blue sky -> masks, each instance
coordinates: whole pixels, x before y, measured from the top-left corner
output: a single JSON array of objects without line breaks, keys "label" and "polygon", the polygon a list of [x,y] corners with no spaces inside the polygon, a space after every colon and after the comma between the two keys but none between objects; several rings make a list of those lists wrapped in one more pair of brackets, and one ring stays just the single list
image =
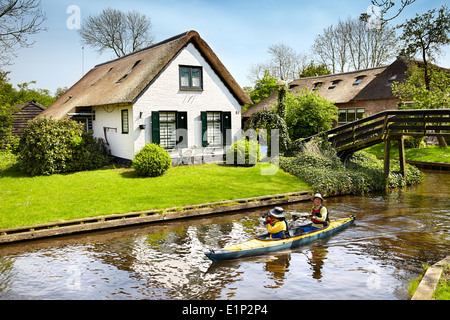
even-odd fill
[{"label": "blue sky", "polygon": [[[247,77],[249,68],[252,64],[268,60],[267,50],[270,45],[282,43],[292,47],[299,52],[308,53],[316,35],[331,24],[336,24],[339,18],[357,17],[371,5],[370,0],[342,0],[338,1],[324,0],[295,1],[291,0],[278,1],[270,0],[146,0],[109,1],[99,0],[94,1],[56,0],[42,0],[43,9],[47,17],[45,24],[48,30],[32,37],[36,42],[32,48],[20,49],[13,65],[4,69],[12,72],[9,76],[13,85],[36,80],[34,87],[48,89],[53,93],[58,87],[71,86],[82,77],[82,52],[80,38],[74,29],[68,29],[66,21],[72,15],[67,13],[67,8],[71,5],[77,5],[80,9],[81,19],[98,14],[102,9],[110,7],[124,11],[136,10],[151,18],[156,43],[160,41],[189,30],[196,30],[215,52],[241,86],[252,85]],[[437,8],[448,1],[442,0],[417,0],[392,22],[396,26],[409,18],[433,8]],[[89,47],[84,48],[84,69],[85,73],[98,64],[114,58],[112,53],[106,52],[101,55]],[[445,48],[447,54],[439,59],[439,65],[450,68],[450,48]]]}]

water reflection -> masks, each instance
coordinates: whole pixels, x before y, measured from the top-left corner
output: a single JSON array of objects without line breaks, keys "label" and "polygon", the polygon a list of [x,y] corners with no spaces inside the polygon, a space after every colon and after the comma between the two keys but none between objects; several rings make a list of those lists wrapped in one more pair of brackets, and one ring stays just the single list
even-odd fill
[{"label": "water reflection", "polygon": [[[394,192],[356,197],[339,197],[327,199],[327,205],[335,218],[358,214],[355,224],[329,238],[298,248],[266,255],[212,264],[203,254],[211,248],[219,248],[247,240],[265,231],[260,219],[260,209],[227,216],[205,218],[69,237],[0,247],[0,299],[265,299],[269,296],[273,299],[405,299],[407,282],[421,272],[421,265],[426,262],[434,263],[447,255],[450,242],[450,211],[449,194],[450,175],[429,175],[423,185]],[[292,213],[310,211],[311,203],[305,202],[285,206],[288,216]]]}]

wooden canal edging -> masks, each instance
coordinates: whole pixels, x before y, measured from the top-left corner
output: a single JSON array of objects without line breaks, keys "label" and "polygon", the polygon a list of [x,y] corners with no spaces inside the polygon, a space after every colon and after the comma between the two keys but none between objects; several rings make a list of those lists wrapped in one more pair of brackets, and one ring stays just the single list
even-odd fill
[{"label": "wooden canal edging", "polygon": [[279,205],[303,201],[311,199],[308,191],[296,192],[224,201],[179,207],[170,208],[162,210],[152,210],[122,214],[116,214],[87,218],[65,221],[54,222],[32,226],[4,229],[0,229],[0,245],[24,241],[36,240],[45,238],[69,235],[80,233],[90,232],[115,228],[134,226],[145,224],[210,215],[256,208]]},{"label": "wooden canal edging", "polygon": [[434,162],[417,161],[413,160],[406,160],[406,163],[413,165],[419,168],[426,169],[438,170],[445,171],[450,171],[450,163]]},{"label": "wooden canal edging", "polygon": [[427,270],[425,274],[411,299],[412,300],[431,300],[434,292],[436,289],[442,273],[443,271],[444,265],[450,265],[450,256],[447,256],[446,258],[440,261],[429,268]]}]

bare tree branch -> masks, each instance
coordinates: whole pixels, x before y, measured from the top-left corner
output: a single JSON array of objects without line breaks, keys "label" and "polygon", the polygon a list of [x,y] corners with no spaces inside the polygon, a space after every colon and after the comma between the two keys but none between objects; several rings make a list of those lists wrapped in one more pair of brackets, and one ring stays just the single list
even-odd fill
[{"label": "bare tree branch", "polygon": [[317,36],[312,47],[313,53],[317,55],[320,62],[328,66],[333,73],[364,69],[380,66],[388,61],[395,53],[395,30],[386,23],[381,25],[379,29],[371,29],[367,28],[366,22],[360,19],[353,19],[349,18],[344,21],[339,20],[336,27],[332,26],[324,29],[322,33]]},{"label": "bare tree branch", "polygon": [[121,57],[125,55],[136,51],[150,45],[153,42],[154,38],[150,31],[152,26],[150,19],[136,11],[125,13],[115,9],[109,8],[104,10],[97,16],[89,16],[82,24],[78,33],[82,39],[82,43],[91,46],[101,54],[106,50],[112,50],[117,57]]},{"label": "bare tree branch", "polygon": [[11,64],[12,58],[17,57],[17,48],[29,47],[33,45],[34,41],[29,41],[29,36],[39,33],[40,31],[47,30],[42,25],[46,18],[44,13],[42,12],[40,0],[0,0],[0,63],[6,65]]},{"label": "bare tree branch", "polygon": [[280,43],[281,44],[272,45],[267,49],[271,57],[270,61],[253,64],[249,69],[249,74],[248,78],[253,82],[260,80],[264,77],[265,71],[268,71],[270,75],[279,79],[289,82],[299,77],[300,72],[306,64],[307,58],[305,54],[299,53],[292,48],[284,44]]},{"label": "bare tree branch", "polygon": [[389,11],[396,6],[395,2],[391,0],[371,0],[372,4],[380,8],[382,16],[383,21],[387,22],[396,18],[400,15],[405,8],[406,6],[410,5],[416,1],[414,0],[401,0],[400,3],[399,7],[397,8],[397,12],[392,16],[386,19],[386,15],[388,11]]}]

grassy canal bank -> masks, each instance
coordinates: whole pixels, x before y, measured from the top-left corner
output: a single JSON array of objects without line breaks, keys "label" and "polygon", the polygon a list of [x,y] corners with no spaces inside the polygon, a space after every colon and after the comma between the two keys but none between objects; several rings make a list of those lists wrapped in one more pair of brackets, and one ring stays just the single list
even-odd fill
[{"label": "grassy canal bank", "polygon": [[[363,193],[372,190],[375,176],[380,176],[377,183],[382,185],[382,163],[369,158],[359,162],[356,168],[350,168],[322,156],[310,155],[305,158],[284,158],[282,165],[286,171],[280,170],[274,175],[263,175],[261,171],[271,164],[259,164],[254,167],[240,167],[217,165],[206,165],[173,167],[163,176],[155,178],[139,178],[132,169],[110,167],[99,170],[31,177],[19,171],[16,166],[16,157],[9,153],[0,151],[0,225],[0,229],[10,228],[113,214],[177,207],[230,200],[286,193],[308,190],[331,194],[355,192]],[[399,186],[396,180],[401,181],[394,169],[390,176],[394,188]],[[448,148],[443,154],[444,159],[448,153]],[[362,190],[352,190],[358,187]]]},{"label": "grassy canal bank", "polygon": [[182,206],[292,192],[311,189],[304,181],[280,170],[274,175],[261,175],[261,170],[268,164],[259,164],[254,167],[239,167],[215,165],[186,166],[174,167],[161,177],[153,178],[140,178],[130,169],[110,167],[100,170],[32,177],[23,174],[14,168],[15,160],[4,153],[0,158],[0,214],[0,229],[31,225],[96,216]]}]

